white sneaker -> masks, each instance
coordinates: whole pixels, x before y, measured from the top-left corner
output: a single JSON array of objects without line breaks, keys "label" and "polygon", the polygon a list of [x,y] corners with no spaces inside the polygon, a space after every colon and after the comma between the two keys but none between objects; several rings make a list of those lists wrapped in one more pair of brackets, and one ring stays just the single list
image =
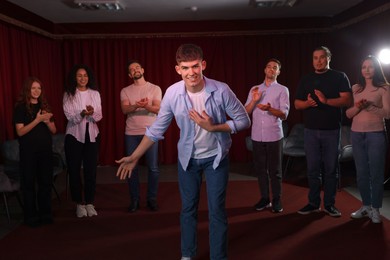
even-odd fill
[{"label": "white sneaker", "polygon": [[355,219],[359,219],[365,217],[371,217],[371,213],[372,211],[370,206],[362,206],[360,209],[352,213],[351,214],[351,218]]},{"label": "white sneaker", "polygon": [[86,217],[87,215],[87,211],[85,205],[77,204],[76,213],[77,217],[79,218]]},{"label": "white sneaker", "polygon": [[376,223],[377,224],[382,222],[381,220],[381,216],[378,208],[372,208],[371,219],[372,223]]},{"label": "white sneaker", "polygon": [[93,204],[88,204],[84,207],[86,208],[87,215],[90,217],[98,215],[96,210],[95,209]]},{"label": "white sneaker", "polygon": [[189,257],[182,257],[181,260],[191,260],[193,258]]}]

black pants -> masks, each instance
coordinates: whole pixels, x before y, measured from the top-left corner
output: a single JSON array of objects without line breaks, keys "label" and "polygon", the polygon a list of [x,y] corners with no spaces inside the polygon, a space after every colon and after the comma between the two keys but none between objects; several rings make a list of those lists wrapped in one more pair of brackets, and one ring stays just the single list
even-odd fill
[{"label": "black pants", "polygon": [[265,199],[270,199],[270,190],[269,186],[271,186],[272,198],[274,200],[279,200],[281,196],[282,190],[281,183],[282,185],[282,140],[272,142],[259,142],[253,141],[253,156],[255,173],[258,178],[259,187],[260,189],[261,197]]},{"label": "black pants", "polygon": [[27,149],[21,149],[20,156],[21,189],[22,189],[24,205],[24,219],[25,223],[32,223],[38,221],[42,218],[47,219],[51,219],[51,195],[53,176],[53,156],[51,150],[47,151],[34,152]]},{"label": "black pants", "polygon": [[[79,142],[73,135],[66,134],[64,146],[69,176],[69,181],[72,200],[79,204],[83,202],[87,204],[93,204],[95,196],[96,186],[96,179],[98,156],[99,136],[97,137],[96,142],[91,142],[88,133],[86,135],[85,143]],[[83,165],[83,177],[84,185],[82,185],[81,170],[81,165]],[[83,199],[83,190],[84,192],[84,199]]]}]

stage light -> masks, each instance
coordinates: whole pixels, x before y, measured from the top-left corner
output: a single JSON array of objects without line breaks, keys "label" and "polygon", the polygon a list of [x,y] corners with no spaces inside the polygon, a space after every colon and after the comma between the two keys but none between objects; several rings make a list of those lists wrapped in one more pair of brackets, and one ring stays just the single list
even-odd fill
[{"label": "stage light", "polygon": [[250,0],[249,3],[250,6],[253,6],[257,8],[262,8],[279,7],[292,7],[296,4],[297,0]]},{"label": "stage light", "polygon": [[378,57],[380,61],[384,64],[390,64],[390,49],[382,49],[379,53]]},{"label": "stage light", "polygon": [[79,7],[86,10],[102,10],[119,11],[124,9],[125,7],[121,2],[120,0],[74,0],[74,3]]}]

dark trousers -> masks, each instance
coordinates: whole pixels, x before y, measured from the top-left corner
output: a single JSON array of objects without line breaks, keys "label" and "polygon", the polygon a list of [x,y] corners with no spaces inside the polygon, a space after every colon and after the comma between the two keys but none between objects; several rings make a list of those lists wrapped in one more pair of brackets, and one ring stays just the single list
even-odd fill
[{"label": "dark trousers", "polygon": [[22,149],[20,152],[20,163],[21,183],[21,187],[23,195],[24,207],[24,221],[27,223],[32,223],[39,220],[40,218],[51,219],[51,195],[53,176],[53,157],[51,150],[47,151],[38,152],[26,151]]},{"label": "dark trousers", "polygon": [[[91,142],[88,134],[86,134],[85,144],[80,142],[73,136],[68,134],[65,138],[65,152],[69,177],[69,181],[72,200],[73,201],[79,204],[85,201],[86,204],[93,204],[95,196],[96,186],[96,179],[98,156],[99,136],[97,137],[96,142]],[[83,165],[83,175],[84,187],[82,187],[81,169],[81,165]],[[83,201],[83,190],[85,199]]]},{"label": "dark trousers", "polygon": [[334,205],[337,190],[338,178],[338,160],[340,140],[340,129],[330,130],[309,129],[305,127],[304,132],[304,147],[306,155],[309,192],[308,198],[311,205],[317,208],[321,206],[321,188],[323,189],[324,197],[323,202],[325,207]]},{"label": "dark trousers", "polygon": [[253,156],[255,173],[258,178],[259,187],[260,189],[261,197],[265,199],[270,199],[270,190],[269,186],[271,185],[272,199],[275,200],[279,200],[281,196],[282,190],[282,140],[272,142],[261,142],[253,141]]}]

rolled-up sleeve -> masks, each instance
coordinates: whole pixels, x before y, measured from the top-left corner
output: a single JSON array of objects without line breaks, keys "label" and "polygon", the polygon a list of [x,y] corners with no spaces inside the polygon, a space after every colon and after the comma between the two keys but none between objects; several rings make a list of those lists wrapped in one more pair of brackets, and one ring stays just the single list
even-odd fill
[{"label": "rolled-up sleeve", "polygon": [[284,113],[286,118],[288,117],[290,108],[290,103],[289,92],[287,88],[282,88],[280,99],[280,110]]},{"label": "rolled-up sleeve", "polygon": [[233,134],[246,129],[250,127],[251,123],[249,116],[246,111],[243,105],[237,98],[230,88],[227,88],[223,93],[224,98],[226,101],[226,113],[231,118],[225,122],[228,124],[232,131],[230,132]]},{"label": "rolled-up sleeve", "polygon": [[146,130],[145,135],[154,142],[157,142],[164,139],[164,135],[171,122],[174,115],[171,107],[171,103],[173,103],[175,95],[172,95],[172,90],[171,92],[169,88],[161,102],[160,107],[160,109],[156,118],[156,119],[151,126],[147,127]]}]

